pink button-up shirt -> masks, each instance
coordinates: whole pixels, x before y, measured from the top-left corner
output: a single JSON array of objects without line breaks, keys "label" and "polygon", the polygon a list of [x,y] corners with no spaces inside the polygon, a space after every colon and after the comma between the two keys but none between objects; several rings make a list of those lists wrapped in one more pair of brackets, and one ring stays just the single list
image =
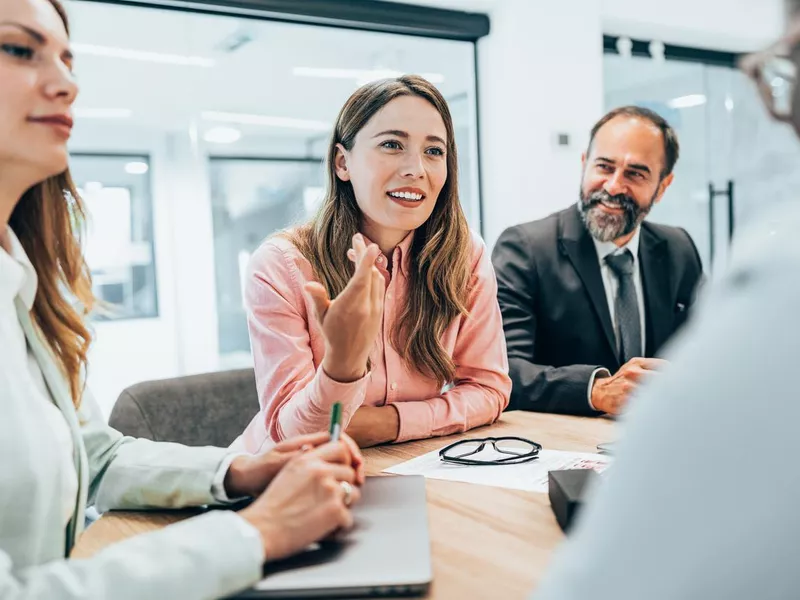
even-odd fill
[{"label": "pink button-up shirt", "polygon": [[260,409],[237,443],[249,452],[257,452],[266,445],[297,435],[327,430],[333,402],[342,402],[344,428],[360,406],[381,406],[392,403],[398,411],[400,424],[398,442],[461,432],[496,421],[508,403],[511,388],[501,316],[496,297],[497,286],[490,258],[482,240],[474,234],[472,241],[472,282],[468,302],[469,315],[456,318],[443,334],[442,343],[456,365],[455,377],[448,391],[442,391],[435,381],[407,367],[402,357],[388,341],[407,294],[409,255],[413,232],[395,248],[392,257],[392,271],[386,270],[386,256],[379,255],[376,265],[387,281],[382,330],[371,353],[371,370],[362,379],[349,383],[341,383],[329,378],[321,367],[325,349],[321,328],[314,318],[309,299],[303,290],[304,283],[317,280],[310,264],[293,244],[281,237],[270,238],[257,249],[250,262],[245,297]]}]

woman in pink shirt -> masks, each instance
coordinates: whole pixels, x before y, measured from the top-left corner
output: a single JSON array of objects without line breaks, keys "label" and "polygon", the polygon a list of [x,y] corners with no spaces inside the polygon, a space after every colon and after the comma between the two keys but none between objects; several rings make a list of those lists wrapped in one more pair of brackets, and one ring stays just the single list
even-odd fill
[{"label": "woman in pink shirt", "polygon": [[508,403],[511,386],[494,273],[485,244],[469,229],[459,201],[456,149],[452,121],[446,102],[434,85],[415,75],[369,83],[355,92],[339,113],[327,156],[328,188],[319,212],[311,222],[268,238],[255,252],[250,263],[245,298],[261,410],[238,440],[250,453],[291,436],[327,429],[333,402],[343,403],[343,427],[361,446],[446,435],[494,422]]}]

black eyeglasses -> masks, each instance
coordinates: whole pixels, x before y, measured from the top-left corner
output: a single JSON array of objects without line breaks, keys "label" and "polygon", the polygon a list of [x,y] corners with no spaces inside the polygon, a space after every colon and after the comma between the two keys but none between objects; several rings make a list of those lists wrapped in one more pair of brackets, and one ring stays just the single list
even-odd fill
[{"label": "black eyeglasses", "polygon": [[[496,438],[471,439],[458,441],[440,450],[439,455],[441,461],[464,465],[496,465],[517,464],[531,461],[537,458],[542,446],[537,443],[527,439],[518,437],[500,437]],[[484,456],[479,456],[489,444],[492,446],[496,454],[492,455],[488,453]]]},{"label": "black eyeglasses", "polygon": [[798,76],[796,60],[800,54],[800,46],[796,45],[788,49],[785,45],[776,45],[771,49],[744,57],[740,62],[741,69],[754,80],[766,107],[773,117],[780,121],[790,121],[792,117],[792,104],[795,87],[798,83]]}]

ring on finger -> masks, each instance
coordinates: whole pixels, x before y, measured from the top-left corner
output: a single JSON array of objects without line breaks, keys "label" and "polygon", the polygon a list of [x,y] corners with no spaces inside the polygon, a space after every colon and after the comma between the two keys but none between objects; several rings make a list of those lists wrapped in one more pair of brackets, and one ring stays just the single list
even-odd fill
[{"label": "ring on finger", "polygon": [[349,482],[345,481],[341,481],[340,486],[344,494],[343,498],[343,502],[345,506],[349,507],[351,505],[353,492],[353,486]]}]

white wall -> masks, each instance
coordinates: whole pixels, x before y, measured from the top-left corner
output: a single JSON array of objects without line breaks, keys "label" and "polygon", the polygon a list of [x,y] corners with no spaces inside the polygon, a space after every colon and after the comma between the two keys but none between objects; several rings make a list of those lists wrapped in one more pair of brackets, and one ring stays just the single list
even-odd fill
[{"label": "white wall", "polygon": [[619,34],[642,39],[654,39],[673,44],[732,51],[752,51],[768,44],[779,35],[782,28],[784,0],[674,0],[667,2],[632,0],[600,0],[604,33],[615,35]]},{"label": "white wall", "polygon": [[[778,35],[782,27],[784,0],[673,0],[669,2],[654,0],[599,0],[603,32],[612,35],[623,35],[644,39],[655,39],[674,44],[730,51],[749,51],[769,43]],[[472,12],[491,13],[516,0],[392,0],[404,3]],[[556,2],[529,1],[539,6],[539,18],[546,20],[555,8]],[[574,21],[584,18],[583,12],[575,12]]]},{"label": "white wall", "polygon": [[[602,35],[599,0],[564,0],[545,4],[523,0],[502,0],[491,12],[492,25],[490,35],[480,41],[478,66],[484,231],[487,244],[492,247],[500,233],[510,225],[542,217],[577,200],[580,176],[580,156],[588,139],[588,132],[602,112]],[[559,132],[568,134],[571,142],[565,147],[556,145]]]}]

